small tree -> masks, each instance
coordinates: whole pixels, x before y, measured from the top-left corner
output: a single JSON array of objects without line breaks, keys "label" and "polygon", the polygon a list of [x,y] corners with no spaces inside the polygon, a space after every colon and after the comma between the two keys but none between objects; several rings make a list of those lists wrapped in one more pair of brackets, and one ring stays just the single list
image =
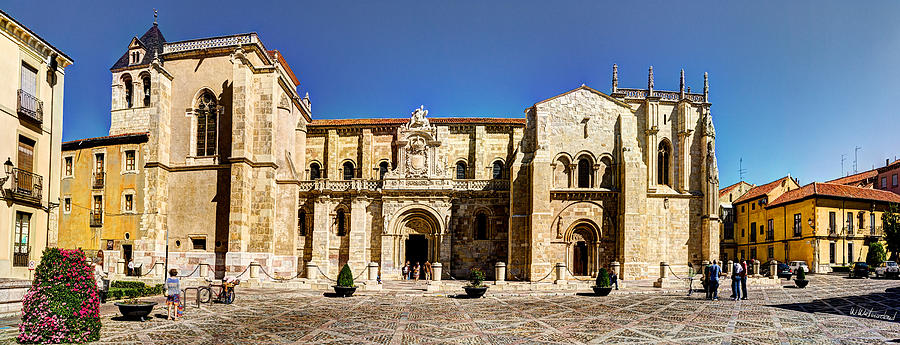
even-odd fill
[{"label": "small tree", "polygon": [[598,273],[596,281],[596,286],[605,288],[611,286],[609,274],[606,268],[601,268]]},{"label": "small tree", "polygon": [[342,268],[338,276],[337,285],[343,287],[355,287],[354,282],[351,270],[348,264],[345,264]]},{"label": "small tree", "polygon": [[882,222],[884,235],[887,246],[887,251],[891,252],[891,261],[898,261],[898,254],[900,254],[900,208],[895,202],[889,205],[888,210],[882,214]]},{"label": "small tree", "polygon": [[484,286],[482,284],[485,279],[485,274],[478,268],[474,268],[471,270],[470,277],[470,286],[473,287],[480,287]]},{"label": "small tree", "polygon": [[796,278],[798,280],[806,280],[805,271],[805,269],[801,266],[797,268],[799,269],[798,270]]},{"label": "small tree", "polygon": [[24,297],[22,311],[22,321],[17,339],[21,343],[81,343],[99,340],[101,327],[99,308],[100,301],[92,271],[86,262],[84,253],[80,250],[63,250],[56,248],[45,248],[40,264],[36,267],[34,280],[31,287]]},{"label": "small tree", "polygon": [[886,253],[883,246],[880,242],[875,242],[870,244],[866,259],[866,263],[872,268],[877,267],[881,262],[885,261],[886,257]]}]

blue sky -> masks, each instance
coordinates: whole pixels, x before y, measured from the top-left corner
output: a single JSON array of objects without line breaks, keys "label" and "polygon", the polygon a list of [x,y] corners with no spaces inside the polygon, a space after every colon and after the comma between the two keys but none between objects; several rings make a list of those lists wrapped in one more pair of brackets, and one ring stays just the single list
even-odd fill
[{"label": "blue sky", "polygon": [[859,146],[859,171],[882,165],[900,154],[896,100],[900,94],[900,20],[900,1],[681,2],[669,1],[650,2],[462,1],[301,2],[247,1],[60,1],[2,0],[2,9],[77,60],[66,72],[64,140],[106,135],[109,127],[110,87],[109,67],[124,53],[131,37],[143,34],[152,24],[154,7],[160,11],[159,26],[168,41],[256,31],[269,49],[280,49],[301,81],[300,93],[310,92],[314,118],[401,117],[423,103],[433,116],[480,116],[521,117],[525,108],[538,101],[584,84],[609,93],[612,63],[619,64],[620,87],[646,87],[648,65],[654,65],[656,89],[678,90],[679,69],[685,68],[688,86],[701,91],[703,72],[709,72],[722,187],[738,181],[738,161],[742,157],[747,182],[764,183],[790,173],[805,183],[841,176],[841,154],[847,155],[844,171],[852,170],[854,147]]}]

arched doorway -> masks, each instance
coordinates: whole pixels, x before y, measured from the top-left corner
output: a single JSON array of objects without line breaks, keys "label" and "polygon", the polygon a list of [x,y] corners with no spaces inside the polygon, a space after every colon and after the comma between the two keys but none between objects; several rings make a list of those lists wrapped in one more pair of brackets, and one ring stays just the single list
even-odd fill
[{"label": "arched doorway", "polygon": [[416,204],[403,207],[387,216],[390,221],[385,224],[387,231],[381,236],[382,240],[381,262],[382,279],[394,280],[402,278],[401,270],[407,261],[414,265],[417,261],[422,266],[427,261],[431,263],[440,262],[444,265],[445,272],[449,268],[450,238],[445,235],[445,226],[438,212],[429,206]]},{"label": "arched doorway", "polygon": [[422,265],[427,261],[434,262],[434,251],[432,247],[434,230],[432,225],[427,219],[420,216],[412,216],[404,221],[402,232],[406,235],[403,244],[405,248],[404,253],[403,263],[408,262],[413,265],[418,264]]},{"label": "arched doorway", "polygon": [[598,270],[599,244],[599,232],[593,225],[586,223],[580,223],[573,227],[567,240],[568,246],[568,265],[573,274],[577,276],[594,276]]}]

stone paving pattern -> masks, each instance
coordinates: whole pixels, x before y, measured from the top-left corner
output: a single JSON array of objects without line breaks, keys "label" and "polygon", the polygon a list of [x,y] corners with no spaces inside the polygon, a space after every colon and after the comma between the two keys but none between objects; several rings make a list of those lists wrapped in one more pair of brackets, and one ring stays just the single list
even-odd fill
[{"label": "stone paving pattern", "polygon": [[[797,289],[788,284],[784,289],[751,290],[750,300],[734,302],[727,298],[731,290],[722,290],[720,301],[705,301],[702,292],[689,297],[679,294],[632,294],[617,292],[605,297],[561,295],[512,296],[469,299],[415,295],[405,291],[370,293],[347,298],[335,298],[309,293],[240,290],[236,303],[231,305],[214,304],[188,308],[184,320],[177,322],[156,318],[142,323],[104,316],[101,344],[476,344],[533,344],[629,343],[716,344],[884,343],[900,339],[900,320],[885,321],[847,315],[852,308],[862,308],[892,315],[900,310],[900,280],[852,280],[835,276],[815,276],[807,289]],[[1,342],[11,342],[15,334],[13,328],[0,335]]]}]

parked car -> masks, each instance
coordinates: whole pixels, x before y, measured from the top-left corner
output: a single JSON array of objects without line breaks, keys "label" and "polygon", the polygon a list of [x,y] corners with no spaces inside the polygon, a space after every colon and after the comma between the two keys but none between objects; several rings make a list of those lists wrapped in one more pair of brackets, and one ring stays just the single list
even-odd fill
[{"label": "parked car", "polygon": [[[786,279],[791,279],[794,271],[789,265],[782,263],[778,263],[777,274],[779,278]],[[771,261],[761,265],[760,272],[763,276],[769,276],[770,274],[769,269],[770,271]]]},{"label": "parked car", "polygon": [[788,264],[795,273],[800,269],[803,269],[805,273],[809,273],[811,271],[810,270],[805,261],[792,261]]},{"label": "parked car", "polygon": [[891,278],[891,277],[895,278],[900,277],[900,267],[896,262],[892,261],[882,261],[875,269],[875,273],[876,277],[882,277]]},{"label": "parked car", "polygon": [[852,278],[868,278],[869,274],[869,266],[864,262],[855,262],[851,267],[849,277]]}]

